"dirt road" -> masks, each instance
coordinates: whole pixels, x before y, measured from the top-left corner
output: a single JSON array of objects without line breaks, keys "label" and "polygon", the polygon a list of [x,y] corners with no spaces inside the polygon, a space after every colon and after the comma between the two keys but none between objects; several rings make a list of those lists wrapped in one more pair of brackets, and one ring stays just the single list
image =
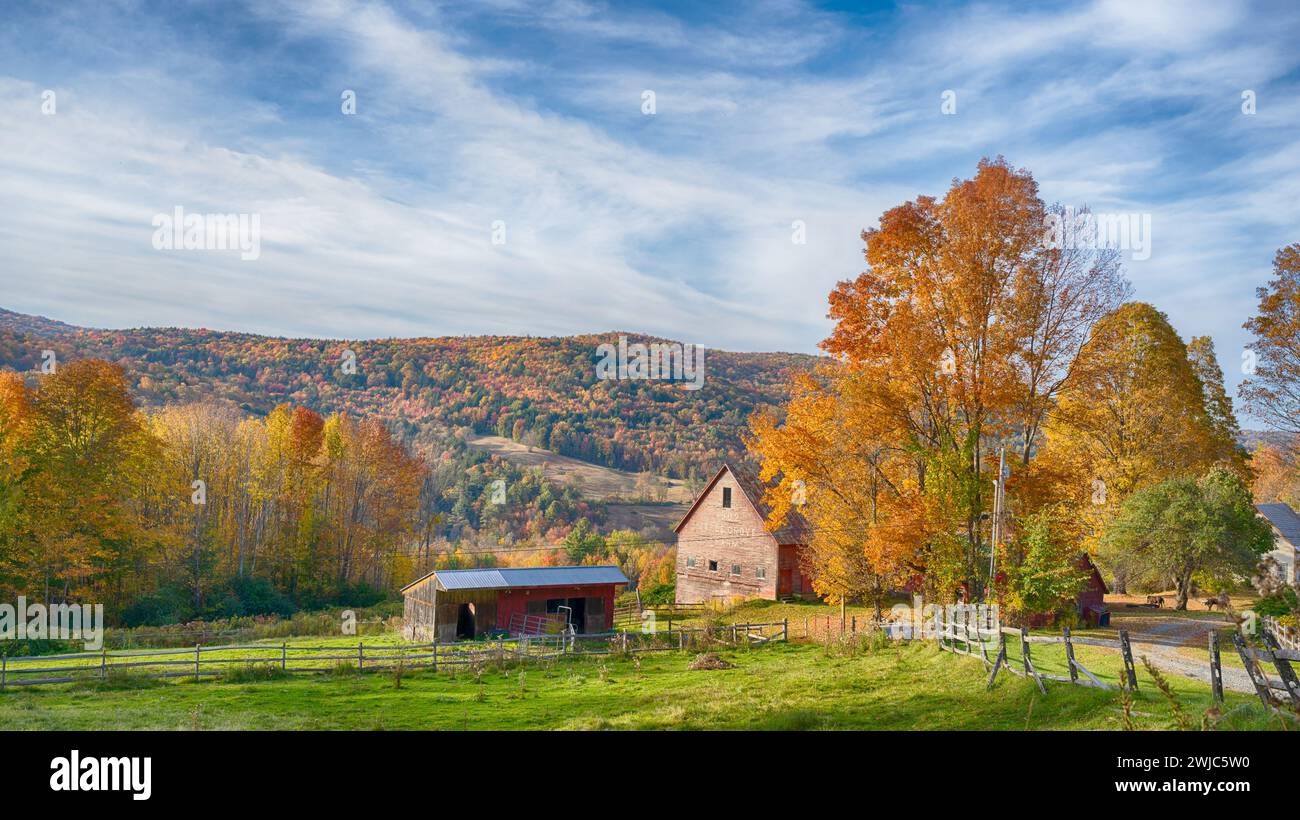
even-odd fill
[{"label": "dirt road", "polygon": [[[1145,656],[1160,670],[1191,677],[1208,683],[1210,679],[1208,656],[1202,658],[1194,657],[1185,649],[1208,649],[1208,632],[1214,629],[1223,629],[1232,623],[1225,618],[1189,617],[1170,615],[1162,616],[1116,618],[1115,626],[1128,629],[1136,662],[1141,664],[1141,657]],[[1225,664],[1222,668],[1224,689],[1252,694],[1255,690],[1248,675],[1243,669]],[[1224,651],[1232,651],[1229,645]]]}]

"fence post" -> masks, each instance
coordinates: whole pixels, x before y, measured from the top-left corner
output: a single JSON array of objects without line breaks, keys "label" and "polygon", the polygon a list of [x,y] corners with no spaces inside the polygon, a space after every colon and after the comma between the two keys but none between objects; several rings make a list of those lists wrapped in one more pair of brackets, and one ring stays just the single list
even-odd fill
[{"label": "fence post", "polygon": [[200,644],[196,643],[195,648],[195,682],[199,682],[200,670]]},{"label": "fence post", "polygon": [[731,626],[731,641],[733,646],[738,644],[737,633],[737,624],[733,623]]},{"label": "fence post", "polygon": [[991,671],[986,687],[986,691],[991,691],[997,675],[1003,664],[1007,662],[1005,635],[1001,632],[999,627],[999,651]]},{"label": "fence post", "polygon": [[1224,700],[1219,634],[1217,630],[1210,630],[1208,634],[1210,658],[1211,681],[1213,698],[1216,703],[1222,704]]},{"label": "fence post", "polygon": [[1119,636],[1123,661],[1125,669],[1125,677],[1127,680],[1127,684],[1132,691],[1137,691],[1137,681],[1128,630],[1120,629]]},{"label": "fence post", "polygon": [[1078,683],[1078,675],[1076,667],[1073,648],[1071,640],[1071,632],[1069,627],[1063,627],[1063,636],[1071,683]]},{"label": "fence post", "polygon": [[287,671],[287,642],[282,642],[282,671]]},{"label": "fence post", "polygon": [[0,653],[0,691],[4,691],[7,672],[7,656]]},{"label": "fence post", "polygon": [[856,614],[851,617],[851,635],[856,636]]},{"label": "fence post", "polygon": [[1020,634],[1022,645],[1022,659],[1024,672],[1031,675],[1031,652],[1028,637],[1028,628],[1021,626]]},{"label": "fence post", "polygon": [[106,671],[107,667],[106,658],[106,650],[101,650],[101,672],[100,676],[102,680],[106,679]]},{"label": "fence post", "polygon": [[789,641],[788,617],[783,620],[783,633],[782,631],[783,638],[783,642],[788,643]]},{"label": "fence post", "polygon": [[803,636],[806,641],[809,637],[810,633],[809,628],[809,618],[805,615],[804,622],[804,634]]},{"label": "fence post", "polygon": [[364,664],[363,647],[363,643],[359,641],[358,646],[358,672],[362,672]]},{"label": "fence post", "polygon": [[1273,708],[1272,699],[1267,682],[1261,682],[1258,677],[1262,670],[1258,670],[1253,655],[1249,652],[1239,631],[1234,628],[1232,636],[1233,643],[1238,651],[1243,664],[1261,701],[1266,708]]},{"label": "fence post", "polygon": [[437,670],[437,664],[438,642],[436,634],[433,641],[432,665],[432,669],[435,673]]},{"label": "fence post", "polygon": [[1266,626],[1262,631],[1262,636],[1268,649],[1273,653],[1273,662],[1294,706],[1300,707],[1300,683],[1297,679],[1296,675],[1289,662],[1277,655],[1281,649],[1275,637]]}]

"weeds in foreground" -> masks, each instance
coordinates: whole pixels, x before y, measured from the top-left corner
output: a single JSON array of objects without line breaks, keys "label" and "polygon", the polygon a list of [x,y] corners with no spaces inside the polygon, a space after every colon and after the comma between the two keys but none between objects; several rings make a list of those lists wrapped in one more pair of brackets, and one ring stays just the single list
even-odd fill
[{"label": "weeds in foreground", "polygon": [[1158,689],[1169,704],[1172,711],[1177,728],[1182,731],[1188,731],[1192,729],[1191,721],[1185,711],[1180,700],[1163,674],[1150,662],[1145,655],[1141,657],[1143,664]]},{"label": "weeds in foreground", "polygon": [[74,690],[102,692],[109,691],[126,691],[156,688],[165,685],[161,678],[141,673],[135,673],[123,670],[114,670],[110,669],[105,677],[87,678],[74,682],[71,687]]},{"label": "weeds in foreground", "polygon": [[1127,686],[1121,686],[1118,697],[1121,710],[1123,727],[1125,731],[1135,731],[1136,727],[1133,717],[1133,712],[1134,700],[1132,692]]},{"label": "weeds in foreground", "polygon": [[852,658],[862,654],[869,654],[881,651],[889,647],[892,642],[884,630],[873,627],[862,631],[836,634],[827,633],[822,642],[823,654],[827,657],[843,657]]},{"label": "weeds in foreground", "polygon": [[279,666],[266,663],[249,663],[232,667],[223,672],[222,681],[229,683],[250,683],[277,680],[289,677],[289,673]]},{"label": "weeds in foreground", "polygon": [[350,677],[358,674],[358,669],[356,664],[350,661],[337,661],[332,669],[328,674],[337,677]]}]

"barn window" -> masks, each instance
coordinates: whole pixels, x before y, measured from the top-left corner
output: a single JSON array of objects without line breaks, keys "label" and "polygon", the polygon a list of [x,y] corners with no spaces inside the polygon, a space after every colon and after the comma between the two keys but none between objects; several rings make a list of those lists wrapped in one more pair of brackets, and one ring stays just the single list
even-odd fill
[{"label": "barn window", "polygon": [[697,565],[697,558],[694,556],[688,556],[686,559],[686,566],[689,568],[695,568]]},{"label": "barn window", "polygon": [[731,574],[734,576],[740,576],[742,572],[741,565],[737,564],[731,564]]},{"label": "barn window", "polygon": [[732,491],[730,487],[723,487],[722,506],[725,508],[731,508],[732,504]]},{"label": "barn window", "polygon": [[711,572],[718,572],[718,560],[708,560],[708,570]]},{"label": "barn window", "polygon": [[766,568],[762,566],[756,567],[756,577],[759,579],[766,579]]}]

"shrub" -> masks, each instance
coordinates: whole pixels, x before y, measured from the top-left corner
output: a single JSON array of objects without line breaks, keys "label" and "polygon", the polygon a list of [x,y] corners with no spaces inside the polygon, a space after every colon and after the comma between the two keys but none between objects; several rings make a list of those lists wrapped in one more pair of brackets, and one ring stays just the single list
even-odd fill
[{"label": "shrub", "polygon": [[645,586],[641,591],[641,600],[643,605],[662,604],[671,604],[675,602],[675,596],[676,592],[675,583],[659,583]]},{"label": "shrub", "polygon": [[0,656],[13,657],[39,656],[78,653],[84,651],[84,645],[69,641],[57,640],[36,640],[25,639],[0,641]]},{"label": "shrub", "polygon": [[1289,587],[1285,587],[1275,594],[1259,599],[1252,608],[1258,615],[1279,616],[1285,616],[1297,611],[1297,594],[1295,590]]}]

